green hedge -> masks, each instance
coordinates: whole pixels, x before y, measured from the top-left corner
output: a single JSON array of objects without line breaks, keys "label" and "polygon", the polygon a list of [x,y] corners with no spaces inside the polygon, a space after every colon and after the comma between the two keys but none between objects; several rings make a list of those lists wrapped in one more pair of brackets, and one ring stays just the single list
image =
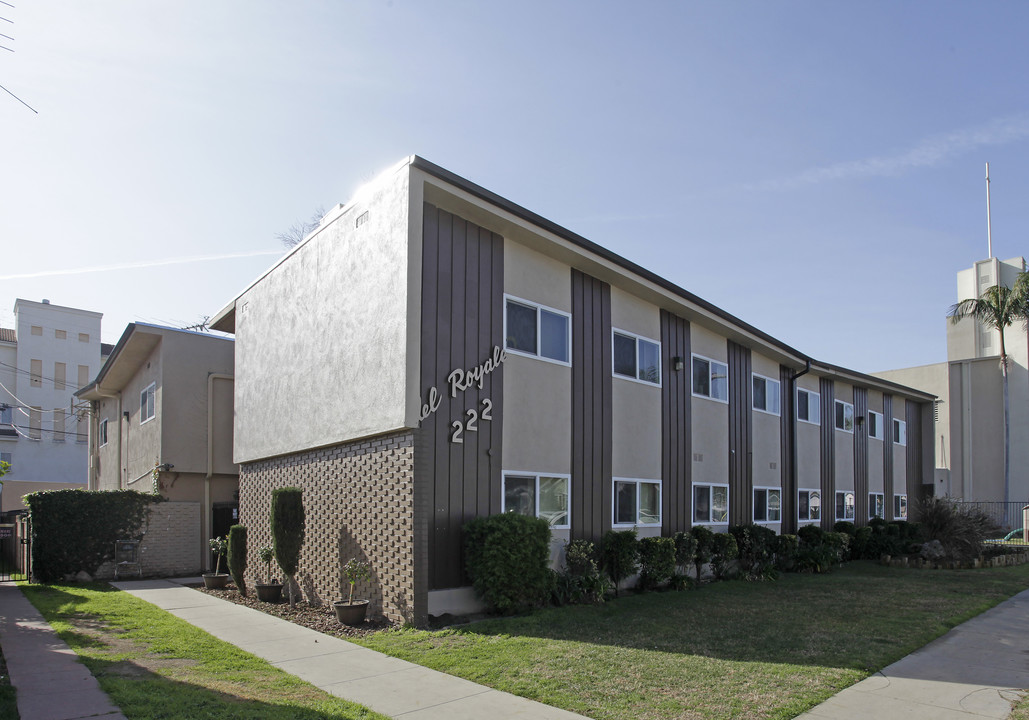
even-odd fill
[{"label": "green hedge", "polygon": [[115,541],[142,538],[148,511],[152,503],[161,502],[162,497],[132,490],[98,491],[69,489],[33,492],[25,496],[25,502],[29,509],[32,527],[32,565],[35,578],[42,583],[58,582],[81,571],[94,575],[105,562],[114,559]]},{"label": "green hedge", "polygon": [[654,589],[668,583],[676,572],[676,547],[675,540],[671,537],[647,537],[639,540],[638,547],[640,562],[639,588],[645,590]]},{"label": "green hedge", "polygon": [[550,547],[550,528],[546,520],[512,513],[506,513],[474,519],[464,525],[466,566],[475,590],[492,611],[498,613],[510,613],[542,605],[549,599],[554,582],[554,573],[549,569]]}]

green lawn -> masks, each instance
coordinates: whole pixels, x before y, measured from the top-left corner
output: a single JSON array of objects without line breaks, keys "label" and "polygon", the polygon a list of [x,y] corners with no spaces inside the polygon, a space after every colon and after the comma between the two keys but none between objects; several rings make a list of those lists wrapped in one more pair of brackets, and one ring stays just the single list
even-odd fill
[{"label": "green lawn", "polygon": [[489,620],[460,629],[431,632],[406,629],[355,639],[362,645],[481,683],[602,720],[648,718],[791,718],[942,634],[950,628],[1029,586],[1029,566],[969,571],[927,571],[887,568],[867,562],[856,562],[825,576],[789,574],[774,582],[721,582],[692,591],[627,596],[600,606],[550,609],[525,617]]},{"label": "green lawn", "polygon": [[225,720],[280,719],[285,720],[386,719],[363,707],[338,699],[203,631],[143,601],[105,585],[21,585],[23,592],[59,634],[80,656],[113,701],[129,719],[194,718]]}]

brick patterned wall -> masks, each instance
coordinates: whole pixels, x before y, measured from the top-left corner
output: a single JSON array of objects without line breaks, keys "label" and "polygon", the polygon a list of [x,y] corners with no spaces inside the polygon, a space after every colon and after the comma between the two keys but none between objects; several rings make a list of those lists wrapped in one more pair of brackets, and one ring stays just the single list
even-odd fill
[{"label": "brick patterned wall", "polygon": [[[201,555],[199,541],[201,533],[202,513],[201,503],[193,502],[162,502],[151,506],[145,534],[140,544],[140,556],[143,575],[149,577],[179,577],[199,575],[201,571],[200,562]],[[114,575],[114,565],[108,562],[98,570],[97,579],[112,579]]]},{"label": "brick patterned wall", "polygon": [[[256,555],[259,547],[272,545],[269,522],[271,493],[274,488],[293,486],[302,488],[306,522],[306,533],[297,578],[305,599],[315,604],[330,603],[345,596],[348,585],[344,587],[339,567],[352,557],[370,562],[372,580],[359,582],[355,588],[355,598],[370,599],[369,615],[383,615],[397,622],[424,623],[425,607],[415,609],[414,434],[406,431],[240,465],[240,522],[248,527],[248,584],[264,578],[264,567]],[[281,572],[273,561],[271,572],[281,580]]]}]

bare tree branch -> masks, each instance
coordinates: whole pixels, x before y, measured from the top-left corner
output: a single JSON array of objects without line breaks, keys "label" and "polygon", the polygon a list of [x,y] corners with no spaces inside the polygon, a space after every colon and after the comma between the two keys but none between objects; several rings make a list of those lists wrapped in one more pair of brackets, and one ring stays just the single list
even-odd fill
[{"label": "bare tree branch", "polygon": [[324,206],[318,206],[308,221],[299,220],[295,222],[286,230],[276,234],[276,239],[282,243],[286,248],[292,248],[298,245],[313,231],[318,227],[325,212]]}]

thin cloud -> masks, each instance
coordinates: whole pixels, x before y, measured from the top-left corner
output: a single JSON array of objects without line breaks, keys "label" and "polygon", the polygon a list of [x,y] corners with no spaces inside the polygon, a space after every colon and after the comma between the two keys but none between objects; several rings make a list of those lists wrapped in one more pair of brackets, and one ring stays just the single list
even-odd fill
[{"label": "thin cloud", "polygon": [[927,137],[905,152],[890,156],[880,156],[809,169],[793,177],[775,179],[744,185],[747,190],[789,190],[808,185],[855,178],[897,176],[914,169],[937,166],[955,157],[981,147],[1004,145],[1029,137],[1029,114],[1022,113],[995,119],[981,126]]},{"label": "thin cloud", "polygon": [[197,256],[174,258],[107,265],[53,270],[44,270],[35,272],[5,275],[0,275],[0,280],[7,280],[26,279],[83,274],[155,267],[211,261],[275,255],[281,255],[283,250],[265,250],[242,253]]}]

